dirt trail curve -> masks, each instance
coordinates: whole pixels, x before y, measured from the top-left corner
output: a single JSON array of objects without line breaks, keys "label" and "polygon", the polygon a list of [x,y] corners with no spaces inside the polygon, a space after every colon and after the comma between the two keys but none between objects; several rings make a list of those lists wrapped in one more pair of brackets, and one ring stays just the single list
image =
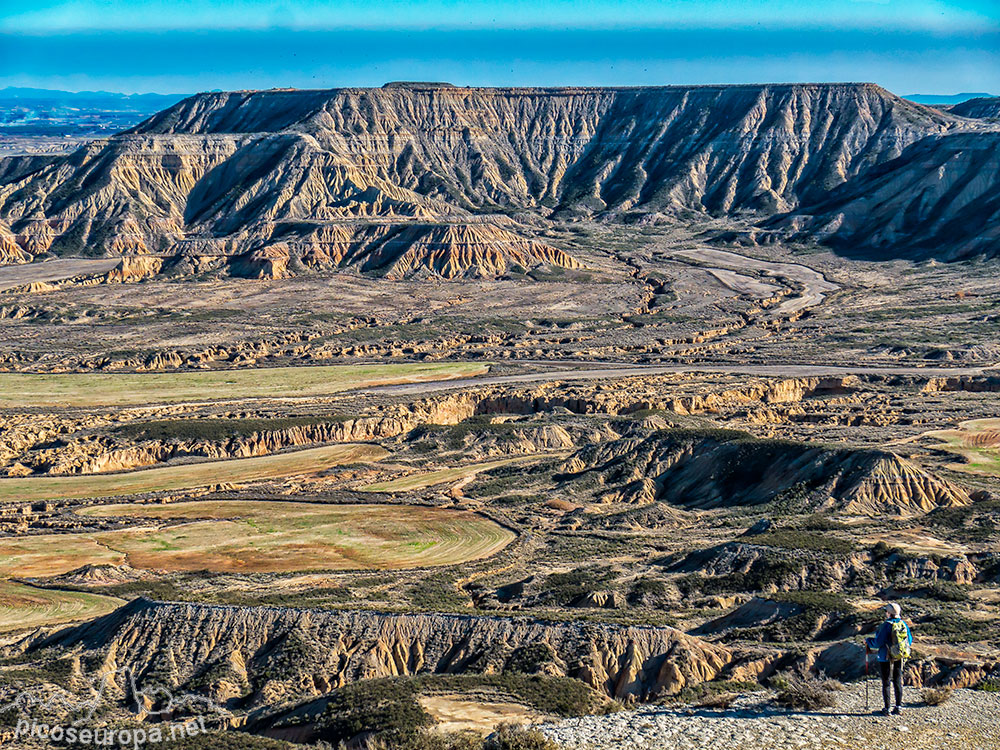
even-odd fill
[{"label": "dirt trail curve", "polygon": [[747,285],[748,277],[730,273],[734,271],[749,271],[791,282],[802,289],[775,308],[776,312],[783,315],[795,314],[823,303],[827,294],[839,290],[839,286],[827,280],[820,272],[801,264],[765,261],[726,251],[708,248],[674,251],[673,256],[711,265],[708,270],[727,286],[737,292],[758,295],[768,290],[768,285],[760,283],[752,287]]}]

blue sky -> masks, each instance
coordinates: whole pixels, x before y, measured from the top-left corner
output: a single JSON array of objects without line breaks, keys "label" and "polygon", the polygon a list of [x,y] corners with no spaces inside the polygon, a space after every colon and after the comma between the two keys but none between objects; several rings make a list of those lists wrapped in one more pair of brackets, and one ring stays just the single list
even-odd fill
[{"label": "blue sky", "polygon": [[778,0],[668,0],[664,2],[589,0],[479,2],[475,0],[384,0],[378,3],[299,0],[3,0],[0,4],[0,85],[135,91],[185,92],[221,88],[311,87],[379,85],[389,80],[441,80],[470,85],[631,85],[823,80],[873,80],[899,93],[979,91],[1000,92],[1000,0],[839,0],[831,3]]}]

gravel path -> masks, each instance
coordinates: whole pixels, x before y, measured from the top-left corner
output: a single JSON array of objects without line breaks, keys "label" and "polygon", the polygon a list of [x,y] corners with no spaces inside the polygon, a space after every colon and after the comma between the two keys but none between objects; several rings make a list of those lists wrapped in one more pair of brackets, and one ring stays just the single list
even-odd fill
[{"label": "gravel path", "polygon": [[[1000,694],[966,690],[956,690],[945,704],[936,707],[922,706],[918,689],[906,687],[903,715],[888,717],[865,714],[864,683],[856,683],[837,693],[837,706],[814,713],[785,712],[769,705],[767,694],[743,696],[728,710],[644,706],[638,709],[605,716],[592,716],[543,725],[539,728],[562,747],[574,750],[604,750],[608,749],[649,750],[899,750],[1000,750]],[[872,684],[872,706],[881,702],[877,684]]]},{"label": "gravel path", "polygon": [[926,377],[940,377],[983,374],[986,368],[980,366],[947,368],[906,366],[893,367],[818,365],[792,363],[775,365],[697,363],[693,364],[641,365],[608,362],[523,360],[522,364],[564,365],[558,369],[518,374],[422,381],[418,383],[364,387],[339,393],[341,396],[356,393],[424,394],[442,391],[493,385],[585,380],[674,374],[711,373],[781,377],[813,377],[859,375],[914,375]]}]

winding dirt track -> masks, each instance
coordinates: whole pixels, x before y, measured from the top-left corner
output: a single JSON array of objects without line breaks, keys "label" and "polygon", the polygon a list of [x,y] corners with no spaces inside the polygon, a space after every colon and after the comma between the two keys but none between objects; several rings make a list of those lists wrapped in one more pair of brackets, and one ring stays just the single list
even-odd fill
[{"label": "winding dirt track", "polygon": [[[940,377],[984,374],[986,367],[948,368],[906,367],[850,367],[802,364],[761,365],[725,364],[701,364],[640,365],[608,362],[577,362],[575,366],[541,372],[434,381],[402,385],[377,386],[356,391],[367,393],[419,394],[489,385],[599,379],[672,374],[717,373],[743,375],[785,377],[808,377],[866,375],[915,375],[929,377]],[[540,364],[553,365],[551,361],[533,361],[523,360],[523,364]]]},{"label": "winding dirt track", "polygon": [[[822,304],[826,295],[840,289],[838,285],[827,280],[822,273],[802,264],[766,261],[726,251],[709,248],[675,251],[674,256],[701,263],[710,263],[722,269],[707,269],[736,291],[745,291],[730,282],[741,281],[745,286],[747,277],[733,279],[724,270],[720,278],[719,270],[724,269],[730,272],[737,271],[752,271],[774,278],[791,282],[801,289],[775,308],[779,314],[794,314]],[[761,292],[761,288],[755,288],[754,294]]]}]

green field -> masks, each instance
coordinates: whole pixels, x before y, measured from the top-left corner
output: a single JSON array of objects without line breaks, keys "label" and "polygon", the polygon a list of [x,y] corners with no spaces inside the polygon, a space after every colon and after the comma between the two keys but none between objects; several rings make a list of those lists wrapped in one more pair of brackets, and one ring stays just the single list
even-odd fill
[{"label": "green field", "polygon": [[99,617],[121,606],[124,602],[116,598],[83,592],[42,589],[7,580],[0,580],[0,632],[33,628]]},{"label": "green field", "polygon": [[547,454],[543,456],[533,455],[511,457],[488,462],[479,463],[409,475],[393,480],[372,484],[359,488],[361,491],[387,493],[403,492],[421,489],[443,483],[471,477],[479,473],[506,465],[526,463],[537,461],[543,458],[567,454]]},{"label": "green field", "polygon": [[184,402],[198,402],[256,398],[296,398],[329,395],[356,388],[468,377],[488,372],[488,365],[468,363],[402,363],[396,364],[347,365],[206,371],[202,372],[127,373],[77,373],[55,374],[0,373],[0,408],[121,406]]},{"label": "green field", "polygon": [[0,539],[0,576],[55,576],[92,563],[128,564],[135,568],[174,571],[269,572],[352,569],[393,569],[455,564],[493,555],[516,538],[513,532],[474,512],[427,507],[392,505],[344,505],[267,501],[194,501],[163,505],[129,504],[90,507],[77,512],[85,516],[149,518],[150,524],[141,528],[73,534],[43,535]]},{"label": "green field", "polygon": [[214,484],[237,483],[315,473],[343,464],[380,460],[389,454],[379,446],[364,444],[337,444],[299,451],[248,458],[175,465],[118,474],[12,478],[0,479],[0,503],[23,502],[56,499],[77,499],[120,496],[151,492],[190,489]]},{"label": "green field", "polygon": [[940,447],[963,457],[967,462],[950,466],[958,470],[995,476],[1000,476],[1000,419],[981,419],[962,422],[957,429],[928,432],[927,435],[944,441]]}]

